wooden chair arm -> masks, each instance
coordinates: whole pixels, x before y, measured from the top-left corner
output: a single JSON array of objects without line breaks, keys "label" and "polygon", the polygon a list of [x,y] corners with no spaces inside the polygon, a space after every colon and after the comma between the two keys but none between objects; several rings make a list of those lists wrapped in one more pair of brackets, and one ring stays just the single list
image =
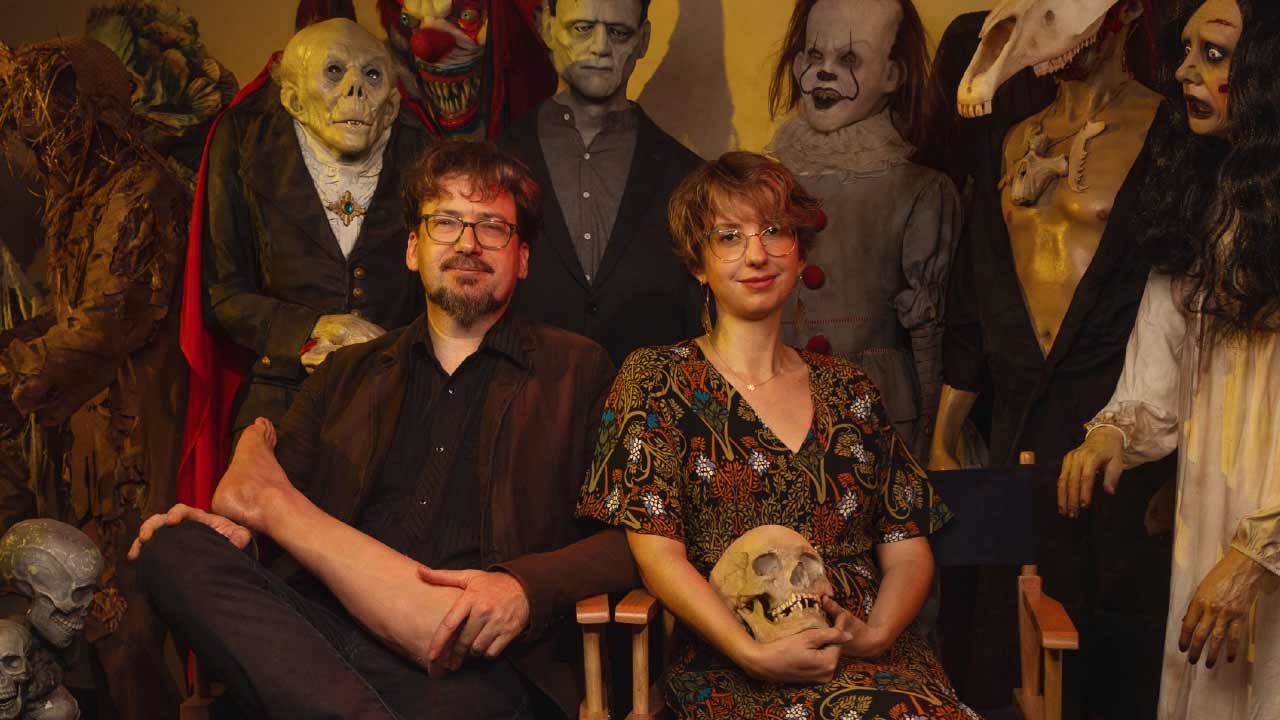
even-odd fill
[{"label": "wooden chair arm", "polygon": [[1046,595],[1040,593],[1038,597],[1026,597],[1026,603],[1041,637],[1041,647],[1045,649],[1064,650],[1077,650],[1079,646],[1079,633],[1061,603]]},{"label": "wooden chair arm", "polygon": [[610,613],[608,597],[606,594],[599,594],[579,600],[576,604],[576,619],[579,624],[586,625],[605,624],[610,621]]},{"label": "wooden chair arm", "polygon": [[652,621],[661,607],[657,599],[640,587],[631,591],[617,604],[614,614],[614,619],[619,623],[631,625],[646,625]]}]

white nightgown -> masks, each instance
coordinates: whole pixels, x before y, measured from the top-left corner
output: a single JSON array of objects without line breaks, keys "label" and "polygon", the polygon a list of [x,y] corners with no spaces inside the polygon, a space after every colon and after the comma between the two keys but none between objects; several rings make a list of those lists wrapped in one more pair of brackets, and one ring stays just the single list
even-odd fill
[{"label": "white nightgown", "polygon": [[1179,285],[1168,276],[1154,273],[1149,278],[1136,323],[1128,344],[1125,365],[1112,400],[1088,426],[1111,425],[1125,433],[1125,467],[1153,461],[1179,449],[1178,486],[1170,608],[1166,634],[1159,714],[1160,720],[1280,720],[1280,592],[1263,593],[1255,605],[1249,632],[1249,649],[1229,664],[1222,655],[1213,669],[1191,664],[1177,646],[1183,615],[1200,582],[1230,547],[1236,548],[1280,576],[1280,333],[1258,333],[1245,340],[1213,342],[1211,347],[1202,347],[1202,316],[1188,313],[1176,295]]}]

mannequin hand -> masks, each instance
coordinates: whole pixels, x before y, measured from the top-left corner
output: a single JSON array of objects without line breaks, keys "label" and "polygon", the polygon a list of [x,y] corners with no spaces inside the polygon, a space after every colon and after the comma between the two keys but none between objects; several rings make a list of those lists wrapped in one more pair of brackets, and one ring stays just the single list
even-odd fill
[{"label": "mannequin hand", "polygon": [[339,315],[324,315],[319,318],[311,334],[311,338],[317,342],[301,355],[302,364],[309,373],[315,370],[332,351],[346,346],[373,340],[386,332],[377,325],[350,314]]},{"label": "mannequin hand", "polygon": [[888,637],[886,633],[862,620],[828,596],[823,598],[823,608],[832,622],[833,627],[847,632],[852,638],[842,645],[841,655],[853,658],[876,658],[885,652],[892,644],[893,638]]},{"label": "mannequin hand", "polygon": [[1193,665],[1200,659],[1203,649],[1206,667],[1212,669],[1225,642],[1227,662],[1235,662],[1247,628],[1249,610],[1268,571],[1252,559],[1233,548],[1213,567],[1200,584],[1184,616],[1179,642],[1179,649],[1188,653],[1188,659]]},{"label": "mannequin hand", "polygon": [[759,679],[776,682],[813,684],[828,682],[833,678],[840,658],[843,645],[852,639],[846,631],[834,628],[808,630],[767,643],[752,642],[753,646],[742,666],[747,673]]},{"label": "mannequin hand", "polygon": [[1115,493],[1123,467],[1123,434],[1115,428],[1102,426],[1091,432],[1083,443],[1064,457],[1058,481],[1058,509],[1060,514],[1072,518],[1077,517],[1081,508],[1088,508],[1091,502],[1096,476],[1099,470],[1104,470],[1103,488],[1110,494]]}]

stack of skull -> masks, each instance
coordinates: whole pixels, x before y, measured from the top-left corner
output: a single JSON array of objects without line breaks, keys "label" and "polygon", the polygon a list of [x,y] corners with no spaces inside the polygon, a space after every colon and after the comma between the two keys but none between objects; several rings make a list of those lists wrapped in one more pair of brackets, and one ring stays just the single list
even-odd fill
[{"label": "stack of skull", "polygon": [[0,583],[6,592],[22,596],[29,602],[25,615],[0,620],[0,720],[19,718],[37,720],[72,720],[79,717],[79,708],[75,700],[62,684],[64,670],[78,635],[83,629],[103,568],[103,558],[93,542],[81,530],[47,518],[16,523],[0,539]]}]

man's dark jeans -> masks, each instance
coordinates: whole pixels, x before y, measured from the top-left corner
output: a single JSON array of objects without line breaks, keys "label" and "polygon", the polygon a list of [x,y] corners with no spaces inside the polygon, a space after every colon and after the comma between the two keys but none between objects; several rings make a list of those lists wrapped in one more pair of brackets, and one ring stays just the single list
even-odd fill
[{"label": "man's dark jeans", "polygon": [[159,529],[143,549],[138,562],[139,579],[157,612],[181,639],[190,644],[211,674],[226,683],[230,695],[250,717],[375,719],[457,717],[500,720],[532,718],[530,692],[516,671],[507,662],[474,662],[444,677],[432,677],[388,648],[352,619],[322,584],[306,575],[297,581],[284,581],[208,527],[192,522]]}]

